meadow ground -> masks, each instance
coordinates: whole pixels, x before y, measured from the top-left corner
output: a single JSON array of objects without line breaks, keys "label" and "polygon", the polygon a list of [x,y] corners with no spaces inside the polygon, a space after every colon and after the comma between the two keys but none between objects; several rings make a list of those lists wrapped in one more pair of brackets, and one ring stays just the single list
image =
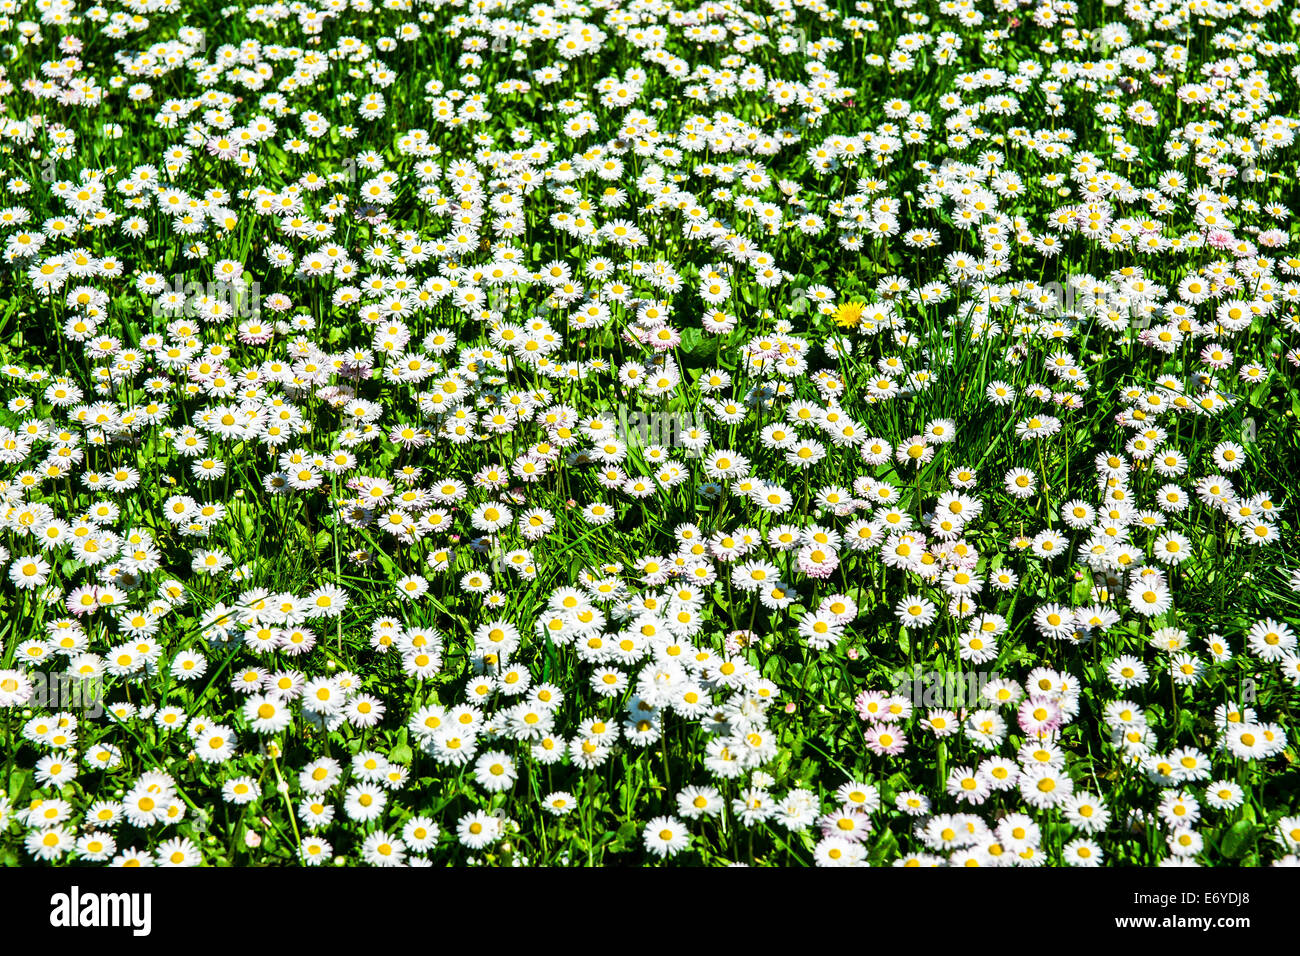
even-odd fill
[{"label": "meadow ground", "polygon": [[220,8],[193,0],[0,0],[0,498],[0,861],[12,865],[1293,865],[1300,857],[1297,485],[1300,468],[1300,258],[1295,249],[1300,10],[1280,0],[840,0],[457,2],[306,0]]}]

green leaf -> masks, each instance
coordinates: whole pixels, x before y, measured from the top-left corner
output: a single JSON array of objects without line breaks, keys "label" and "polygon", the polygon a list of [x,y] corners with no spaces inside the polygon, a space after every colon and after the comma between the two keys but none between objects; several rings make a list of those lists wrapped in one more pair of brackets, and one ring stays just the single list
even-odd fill
[{"label": "green leaf", "polygon": [[634,821],[624,821],[616,833],[607,833],[606,836],[614,836],[609,848],[611,853],[624,853],[635,840],[639,829]]},{"label": "green leaf", "polygon": [[405,765],[409,764],[413,758],[413,752],[408,743],[408,732],[406,728],[403,728],[400,733],[396,744],[389,753],[389,759],[394,763]]},{"label": "green leaf", "polygon": [[683,358],[683,364],[687,366],[703,366],[712,363],[717,354],[718,344],[715,338],[706,338],[701,330],[693,327],[688,327],[683,331],[679,349]]},{"label": "green leaf", "polygon": [[867,856],[871,865],[881,865],[884,861],[895,859],[899,854],[899,847],[898,842],[892,831],[885,829]]},{"label": "green leaf", "polygon": [[17,804],[21,802],[27,784],[33,773],[31,769],[14,768],[10,774],[8,784],[8,794],[12,803]]},{"label": "green leaf", "polygon": [[1254,838],[1255,832],[1255,825],[1247,820],[1241,820],[1232,826],[1223,837],[1220,844],[1220,849],[1223,855],[1230,859],[1236,859],[1242,856]]}]

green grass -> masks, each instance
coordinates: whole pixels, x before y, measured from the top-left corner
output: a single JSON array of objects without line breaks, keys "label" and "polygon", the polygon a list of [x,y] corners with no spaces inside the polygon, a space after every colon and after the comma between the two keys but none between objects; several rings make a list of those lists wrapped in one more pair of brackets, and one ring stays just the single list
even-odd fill
[{"label": "green grass", "polygon": [[[1246,647],[1246,632],[1268,619],[1294,656],[1297,542],[1291,492],[1300,467],[1295,353],[1300,263],[1267,229],[1294,240],[1295,152],[1288,142],[1248,165],[1269,133],[1300,130],[1296,15],[1281,4],[1192,15],[1183,4],[1136,23],[1131,11],[1090,1],[1036,26],[1030,9],[982,4],[983,22],[965,23],[945,3],[746,5],[695,8],[704,23],[727,22],[729,42],[697,40],[669,6],[566,4],[550,8],[552,23],[599,26],[606,39],[543,86],[533,73],[562,59],[530,7],[495,5],[471,24],[464,5],[427,3],[346,8],[306,35],[296,20],[180,2],[115,38],[83,7],[78,25],[42,24],[39,39],[20,44],[21,23],[41,16],[29,2],[0,25],[12,48],[0,127],[8,196],[0,356],[8,400],[0,426],[50,425],[29,451],[0,464],[9,510],[0,530],[9,565],[41,552],[51,569],[37,588],[0,584],[0,695],[27,675],[110,667],[128,636],[103,607],[78,618],[84,639],[70,655],[46,646],[39,660],[21,657],[69,612],[63,600],[115,566],[131,611],[144,611],[174,579],[184,599],[164,604],[154,664],[104,678],[110,704],[231,728],[234,756],[211,764],[194,755],[201,736],[133,716],[78,712],[74,749],[52,743],[32,726],[60,710],[29,696],[0,697],[0,859],[15,864],[125,861],[134,852],[208,865],[298,865],[311,832],[337,865],[362,863],[366,838],[396,835],[413,816],[442,829],[426,854],[435,864],[646,865],[662,858],[647,846],[647,823],[680,816],[677,795],[687,786],[716,786],[721,812],[671,824],[690,839],[666,859],[676,865],[1077,861],[1081,838],[1111,866],[1177,862],[1163,799],[1187,793],[1202,865],[1271,865],[1295,851],[1297,669]],[[625,735],[597,766],[541,761],[526,741],[503,733],[508,708],[520,700],[499,689],[480,702],[479,751],[502,750],[518,778],[499,793],[425,746],[407,724],[427,704],[453,708],[470,700],[470,680],[525,667],[534,685],[554,685],[563,699],[549,709],[560,747],[592,720],[621,725],[637,689],[659,666],[649,646],[613,665],[629,686],[602,697],[591,686],[594,662],[536,630],[557,590],[619,577],[629,598],[666,588],[644,581],[636,563],[677,553],[674,528],[696,525],[701,537],[780,525],[843,533],[857,515],[818,509],[820,490],[888,482],[900,509],[925,526],[954,469],[969,468],[983,512],[962,529],[985,581],[1011,568],[1017,586],[972,597],[978,611],[1005,618],[992,661],[963,661],[964,622],[922,568],[887,567],[878,550],[840,549],[836,570],[823,579],[763,542],[748,557],[770,560],[795,599],[770,609],[732,582],[730,563],[703,590],[689,649],[717,659],[695,678],[710,708],[660,707],[660,736],[635,744]],[[1008,732],[988,748],[964,730],[939,738],[920,725],[926,706],[900,723],[908,747],[900,755],[875,754],[854,701],[908,673],[993,674],[1024,684],[1037,667],[1068,675],[1076,707],[1046,741],[1061,750],[1052,765],[1111,811],[1101,830],[1075,825],[1062,805],[1036,807],[1018,789],[995,790],[977,806],[945,793],[949,773],[992,757],[1034,763],[1032,735],[1004,708]],[[686,415],[750,464],[752,478],[781,484],[792,509],[775,515],[736,490],[740,477],[709,490],[705,458],[677,445],[666,451],[686,477],[671,487],[652,478],[660,465],[636,442],[621,466],[650,487],[642,497],[605,487],[576,425],[562,434],[541,413],[494,433],[483,421],[516,394],[584,419],[640,412]],[[1091,566],[1077,555],[1092,531],[1065,521],[1071,500],[1102,507],[1097,456],[1123,455],[1125,500],[1154,514],[1157,489],[1173,481],[1191,498],[1166,527],[1186,537],[1190,556],[1168,567],[1152,553],[1157,533],[1126,516],[1134,558],[1128,568]],[[251,666],[311,679],[348,674],[386,710],[376,725],[325,726],[293,702],[283,729],[260,733],[230,682]],[[210,616],[258,593],[304,595],[327,583],[346,589],[343,614],[308,620],[317,641],[308,653],[261,652],[240,640],[214,640]],[[455,168],[472,160],[488,197],[512,197],[517,236],[475,206],[454,254],[373,265],[364,251],[401,233],[432,247],[457,233],[420,193],[419,163],[433,161],[452,196]],[[380,351],[366,308],[384,298],[335,299],[371,278],[407,276],[414,286],[453,270],[459,287],[479,287],[487,320],[451,296],[405,307],[407,342],[360,376],[334,365],[359,348]],[[393,480],[397,487],[470,486],[441,527],[413,540],[348,516],[359,475]],[[66,543],[41,550],[34,504],[72,525],[96,503],[120,512],[102,527],[149,533],[160,565],[139,575],[119,559],[94,567]],[[258,378],[250,404],[289,407],[310,427],[275,445],[214,432],[204,410],[238,404],[239,396],[205,394],[196,364],[206,353],[238,389]],[[155,272],[170,284],[220,282],[218,262],[236,263],[259,315],[192,318],[186,335],[135,284]],[[902,446],[939,419],[956,426],[931,461],[868,465],[854,448],[786,417],[793,401],[835,406],[864,435]],[[845,782],[863,782],[880,795],[859,850],[826,839],[812,816],[790,823],[741,812],[760,790],[772,806],[808,790],[817,817],[834,812]],[[1228,475],[1241,502],[1266,494],[1274,542],[1260,548],[1194,489],[1224,441],[1240,445],[1245,465]],[[669,303],[680,382],[651,395],[619,378],[625,362],[653,362],[629,332],[650,300]],[[1151,321],[1123,322],[1125,308],[1081,296],[1062,313],[1032,305],[1035,292],[1075,276],[1158,286]],[[143,773],[167,773],[178,820],[96,826],[96,801],[130,801]],[[375,751],[409,774],[372,820],[346,811],[354,755]],[[266,479],[290,448],[325,456],[345,448],[357,457],[314,489],[272,494]],[[443,665],[419,678],[371,641],[375,621],[438,634]],[[75,53],[74,73],[95,78],[105,98],[96,106],[36,98],[23,82]],[[1062,206],[1182,246],[1151,253],[1050,223]],[[53,235],[29,258],[13,238],[70,215],[85,184],[106,191],[95,206],[120,216]],[[767,255],[787,276],[772,287],[734,249],[686,235],[690,207]],[[711,97],[708,71],[761,67],[766,82],[825,84],[814,108],[777,90],[729,89]],[[1035,612],[1104,604],[1118,615],[1077,642],[1045,637]],[[604,363],[580,376],[554,374],[501,332],[543,318],[559,342],[548,361]],[[1254,760],[1225,750],[1220,704],[1287,738]],[[848,595],[859,610],[830,649],[811,648],[800,629],[829,595]],[[122,274],[70,277],[49,293],[28,268],[76,252],[122,262]],[[515,522],[490,535],[469,514],[485,502],[553,513],[555,525],[531,542]],[[1164,351],[1150,339],[1199,274],[1217,297],[1192,304],[1193,334]],[[328,181],[301,194],[303,222],[329,225],[314,237],[255,210],[311,173]],[[271,247],[287,246],[299,263],[335,244],[355,266],[352,276],[309,275],[268,265]],[[708,760],[711,742],[770,734],[775,746],[731,778]],[[438,434],[450,417],[421,405],[446,381],[479,417],[463,444]],[[508,469],[543,440],[559,447],[536,482],[513,478],[498,492],[473,476],[488,466]],[[644,232],[644,246],[622,249],[607,231],[586,241],[553,223],[561,212],[604,224],[624,218]],[[1167,572],[1172,607],[1141,616],[1127,592],[1141,565]],[[165,504],[176,495],[222,504],[226,516],[197,535],[169,522]],[[1194,683],[1170,678],[1170,655],[1149,643],[1162,627],[1183,629],[1201,669]],[[245,164],[211,154],[207,142],[271,117],[278,132],[251,147]],[[131,100],[130,57],[181,37],[189,44]],[[760,437],[784,421],[801,439],[818,438],[826,456],[805,471]],[[234,214],[189,236],[167,207],[168,190]],[[345,387],[382,410],[374,440],[346,442]],[[920,831],[940,814],[974,814],[975,846],[938,845]],[[1143,747],[1120,747],[1105,712],[1116,700],[1132,700],[1144,716]],[[1149,426],[1161,451],[1177,451],[1188,466],[1164,476],[1124,444]],[[216,480],[200,480],[173,439],[188,425],[207,436]],[[1147,769],[1179,748],[1195,748],[1209,774],[1159,781]],[[509,658],[485,661],[475,633],[503,619],[523,640]],[[877,335],[865,323],[836,322],[845,303],[890,304],[897,320]],[[341,761],[342,777],[323,797],[305,791],[298,773],[322,756]],[[439,124],[437,99],[482,94],[490,116]],[[509,822],[482,847],[456,836],[466,814],[486,811]],[[807,361],[794,375],[753,365],[762,338]],[[204,76],[221,52],[256,42],[247,75]],[[1116,687],[1106,668],[1121,654],[1142,660],[1150,676],[1129,690]],[[931,626],[908,631],[894,607],[920,595],[938,606]],[[991,835],[1008,814],[1029,814],[1040,834],[1024,844]],[[976,196],[976,211],[951,184],[985,190],[999,171],[1018,175],[1019,191]],[[423,382],[381,371],[405,353],[436,363]],[[1068,541],[1069,555],[1034,558],[1026,542],[1047,529]],[[696,142],[732,125],[778,149]],[[82,480],[135,468],[139,484],[119,492],[92,489]],[[392,172],[382,218],[359,213],[378,174]],[[599,128],[570,137],[564,100],[580,100]],[[1159,118],[1150,127],[1098,115],[1143,101]],[[83,456],[65,474],[37,475],[59,443]],[[731,295],[712,306],[700,295],[710,268],[728,274]],[[815,151],[836,139],[872,134],[820,170]],[[36,762],[47,755],[79,766],[73,779],[42,780]],[[513,248],[525,275],[493,285],[488,269]],[[169,102],[206,98],[173,129],[154,117]],[[1240,329],[1215,314],[1234,298],[1261,306]],[[1037,491],[1015,498],[1003,485],[1010,468],[1032,469]],[[942,302],[911,301],[888,284],[950,287]],[[221,798],[229,781],[249,777],[262,795],[247,805]],[[142,165],[155,167],[139,207],[119,188]],[[170,665],[184,651],[206,658],[206,673],[184,682]],[[748,195],[786,218],[772,231],[735,201]],[[1057,433],[1024,442],[1018,421],[1055,415]],[[584,329],[572,315],[602,294],[610,319]],[[808,53],[782,52],[780,38],[833,41],[818,61]],[[317,800],[335,807],[334,821],[313,829],[297,810]],[[214,575],[192,569],[192,553],[211,548],[230,558]],[[478,571],[504,603],[497,610],[461,584]],[[660,23],[662,63],[628,34]],[[889,359],[900,392],[878,399],[869,389]],[[579,288],[570,296],[540,275],[562,261]],[[899,228],[882,238],[872,203],[890,200]],[[1212,369],[1200,352],[1213,341],[1233,353],[1229,368]],[[1087,385],[1053,377],[1048,360],[1065,355]],[[382,92],[386,112],[376,121],[357,117],[369,92]],[[894,802],[918,791],[933,811],[911,818]],[[991,268],[989,280],[955,274],[949,256]],[[72,845],[111,831],[116,847],[102,855]],[[429,429],[415,448],[388,437],[399,425]],[[420,342],[445,328],[456,349],[432,355]],[[605,104],[603,79],[637,94],[625,105]],[[414,128],[438,149],[428,158],[402,147]],[[1209,782],[1240,786],[1232,806],[1217,807]],[[404,601],[395,582],[419,574],[429,589]],[[521,575],[500,558],[527,547],[533,572]],[[1222,91],[1186,92],[1233,63]],[[55,404],[50,383],[76,385],[81,401]],[[67,293],[83,285],[103,293],[103,304],[78,304]],[[730,424],[707,405],[731,401],[748,411]],[[267,342],[240,332],[240,322],[278,326]],[[1019,397],[995,406],[985,392],[995,380]],[[887,66],[891,53],[916,48],[914,69]],[[576,807],[563,817],[543,805],[556,790]],[[609,524],[582,517],[590,502],[615,510]],[[901,134],[890,156],[868,155],[883,135]],[[715,669],[724,659],[751,676],[739,685]],[[618,159],[615,176],[569,165]],[[962,81],[991,69],[1003,80],[984,89]],[[121,762],[104,769],[90,755],[109,744]],[[1216,661],[1205,639],[1222,635],[1232,656]],[[735,328],[714,334],[709,314],[731,314]],[[1206,414],[1196,402],[1213,390],[1226,406]],[[151,401],[170,411],[155,423],[138,418]],[[1134,50],[1160,60],[1154,72],[1132,65]],[[1053,235],[1061,251],[1047,256],[1031,242]],[[169,368],[165,347],[197,344]],[[328,125],[318,137],[304,130],[308,111]],[[817,236],[796,221],[814,213],[825,221]],[[168,168],[169,153],[184,142],[189,162]],[[961,47],[945,56],[939,36],[951,30]],[[128,236],[119,222],[138,215],[146,229]],[[430,571],[431,555],[451,551],[447,570]],[[915,229],[934,231],[925,248],[905,239]],[[67,323],[94,318],[83,343]],[[1014,95],[1019,108],[1005,114],[992,98]],[[405,466],[422,470],[409,486],[394,479]],[[418,23],[418,39],[381,42]]]}]

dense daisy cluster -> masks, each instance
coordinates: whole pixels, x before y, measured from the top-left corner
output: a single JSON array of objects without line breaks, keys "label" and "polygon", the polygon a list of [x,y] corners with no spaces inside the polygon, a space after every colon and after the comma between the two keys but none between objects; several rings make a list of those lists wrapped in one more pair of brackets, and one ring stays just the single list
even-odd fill
[{"label": "dense daisy cluster", "polygon": [[710,0],[694,5],[663,0],[294,0],[212,9],[182,0],[10,0],[0,6],[3,282],[0,552],[0,860],[64,864],[573,865],[658,861],[794,865],[1289,865],[1300,861],[1300,797],[1295,786],[1300,614],[1291,485],[1300,466],[1300,255],[1292,246],[1300,119],[1300,12],[1282,0]]}]

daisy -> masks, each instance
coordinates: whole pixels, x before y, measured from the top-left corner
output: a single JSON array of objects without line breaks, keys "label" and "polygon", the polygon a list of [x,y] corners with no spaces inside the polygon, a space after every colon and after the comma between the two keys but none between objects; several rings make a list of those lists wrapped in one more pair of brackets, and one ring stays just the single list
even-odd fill
[{"label": "daisy", "polygon": [[652,819],[646,823],[643,829],[643,840],[648,851],[662,858],[673,856],[686,848],[690,842],[690,835],[684,824],[672,817],[660,816]]}]

